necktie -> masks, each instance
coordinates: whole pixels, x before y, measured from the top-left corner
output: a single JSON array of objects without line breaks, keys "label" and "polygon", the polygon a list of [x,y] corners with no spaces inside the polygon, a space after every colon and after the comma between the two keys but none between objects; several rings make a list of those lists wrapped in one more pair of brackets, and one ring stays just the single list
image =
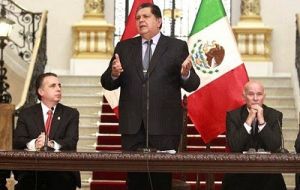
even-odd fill
[{"label": "necktie", "polygon": [[258,133],[258,125],[257,127],[258,122],[256,118],[252,121],[251,128],[252,126],[252,134],[254,135]]},{"label": "necktie", "polygon": [[152,55],[151,45],[153,41],[151,40],[149,41],[143,42],[148,45],[147,46],[144,57],[143,62],[143,71],[145,77],[147,72],[147,71],[149,67],[149,65]]},{"label": "necktie", "polygon": [[51,127],[52,120],[53,114],[52,110],[48,110],[47,115],[48,115],[45,126],[45,131],[47,135],[49,135]]}]

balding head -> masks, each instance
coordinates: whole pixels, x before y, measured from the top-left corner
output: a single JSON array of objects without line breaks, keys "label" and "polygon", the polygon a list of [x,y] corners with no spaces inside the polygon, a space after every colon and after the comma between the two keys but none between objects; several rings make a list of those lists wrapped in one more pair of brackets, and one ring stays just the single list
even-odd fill
[{"label": "balding head", "polygon": [[263,102],[264,102],[265,94],[264,87],[260,82],[256,81],[248,81],[244,87],[243,94],[243,96],[248,107],[251,107],[251,105],[257,104],[261,106],[262,106]]}]

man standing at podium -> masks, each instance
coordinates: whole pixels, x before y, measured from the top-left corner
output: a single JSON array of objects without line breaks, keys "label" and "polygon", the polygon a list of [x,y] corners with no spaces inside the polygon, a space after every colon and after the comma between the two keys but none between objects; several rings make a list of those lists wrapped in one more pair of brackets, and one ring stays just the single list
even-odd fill
[{"label": "man standing at podium", "polygon": [[[48,151],[52,149],[64,151],[65,150],[76,150],[78,136],[79,112],[75,109],[66,106],[59,103],[61,99],[61,84],[56,74],[52,73],[44,73],[37,78],[36,85],[36,94],[41,102],[32,106],[25,108],[20,112],[13,138],[13,148],[22,150],[27,149],[31,151],[37,151],[41,150]],[[33,171],[14,171],[15,178],[18,182],[15,187],[15,190],[76,190],[76,186],[80,187],[81,185],[79,172],[51,171],[45,171],[41,172]]]},{"label": "man standing at podium", "polygon": [[[159,7],[150,3],[145,3],[138,8],[135,16],[137,29],[140,36],[127,40],[119,42],[116,47],[113,57],[108,68],[101,77],[101,82],[103,87],[108,90],[114,90],[120,87],[119,114],[119,118],[120,132],[122,136],[122,149],[131,151],[142,150],[149,151],[153,149],[164,151],[165,150],[177,150],[179,145],[183,122],[183,110],[181,106],[181,87],[189,92],[197,89],[200,83],[200,79],[193,69],[186,42],[177,39],[164,36],[160,31],[162,24],[162,16]],[[127,181],[128,189],[131,190],[149,189],[154,190],[171,190],[171,173],[129,173]]]},{"label": "man standing at podium", "polygon": [[[282,120],[283,114],[280,112],[263,104],[265,96],[264,86],[260,83],[255,81],[249,81],[244,87],[243,94],[246,104],[235,110],[228,112],[226,116],[226,129],[227,127],[226,136],[229,149],[233,152],[247,152],[259,154],[260,151],[275,152],[281,151],[282,139]],[[267,174],[255,173],[253,174],[225,174],[222,185],[222,190],[286,190],[286,186],[282,174]]]}]

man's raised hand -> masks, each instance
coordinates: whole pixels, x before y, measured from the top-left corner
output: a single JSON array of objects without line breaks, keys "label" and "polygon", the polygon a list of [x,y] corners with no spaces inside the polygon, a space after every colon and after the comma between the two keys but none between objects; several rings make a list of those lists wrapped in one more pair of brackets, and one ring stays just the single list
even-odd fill
[{"label": "man's raised hand", "polygon": [[181,74],[183,77],[187,77],[189,74],[190,70],[192,67],[192,55],[189,55],[182,64],[181,73]]},{"label": "man's raised hand", "polygon": [[112,74],[111,72],[112,77],[114,77],[118,78],[123,71],[123,69],[120,61],[119,56],[118,54],[115,54],[115,59],[113,60],[112,67]]}]

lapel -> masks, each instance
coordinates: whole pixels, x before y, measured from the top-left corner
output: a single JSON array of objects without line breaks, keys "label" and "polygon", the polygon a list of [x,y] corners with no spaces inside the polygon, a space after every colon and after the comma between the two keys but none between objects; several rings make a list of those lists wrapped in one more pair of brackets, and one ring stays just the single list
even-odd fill
[{"label": "lapel", "polygon": [[264,111],[263,112],[264,118],[266,122],[269,121],[269,110],[267,106],[263,104],[262,107]]},{"label": "lapel", "polygon": [[246,120],[249,114],[247,108],[246,103],[241,109],[241,121],[243,124]]},{"label": "lapel", "polygon": [[168,45],[167,41],[168,43],[167,37],[162,34],[161,34],[160,38],[156,47],[153,55],[149,64],[149,70],[148,68],[149,76],[150,78],[151,74],[158,64],[159,63],[162,56],[167,49]]},{"label": "lapel", "polygon": [[43,114],[41,104],[37,104],[34,108],[34,117],[32,118],[35,124],[35,125],[32,126],[37,126],[37,127],[33,129],[37,130],[35,132],[35,136],[41,135],[40,134],[40,133],[45,131],[44,117]]},{"label": "lapel", "polygon": [[57,131],[61,123],[62,115],[62,113],[63,109],[61,104],[57,104],[57,106],[56,106],[52,121],[51,128],[49,136],[50,139],[54,139],[55,134]]},{"label": "lapel", "polygon": [[138,75],[142,81],[143,80],[144,80],[143,68],[142,63],[142,39],[140,36],[135,38],[130,42],[132,42],[129,48],[132,49],[132,56],[128,56],[129,59],[133,58],[133,60],[130,60],[127,62],[131,63],[131,62],[135,63],[135,64],[137,71]]}]

